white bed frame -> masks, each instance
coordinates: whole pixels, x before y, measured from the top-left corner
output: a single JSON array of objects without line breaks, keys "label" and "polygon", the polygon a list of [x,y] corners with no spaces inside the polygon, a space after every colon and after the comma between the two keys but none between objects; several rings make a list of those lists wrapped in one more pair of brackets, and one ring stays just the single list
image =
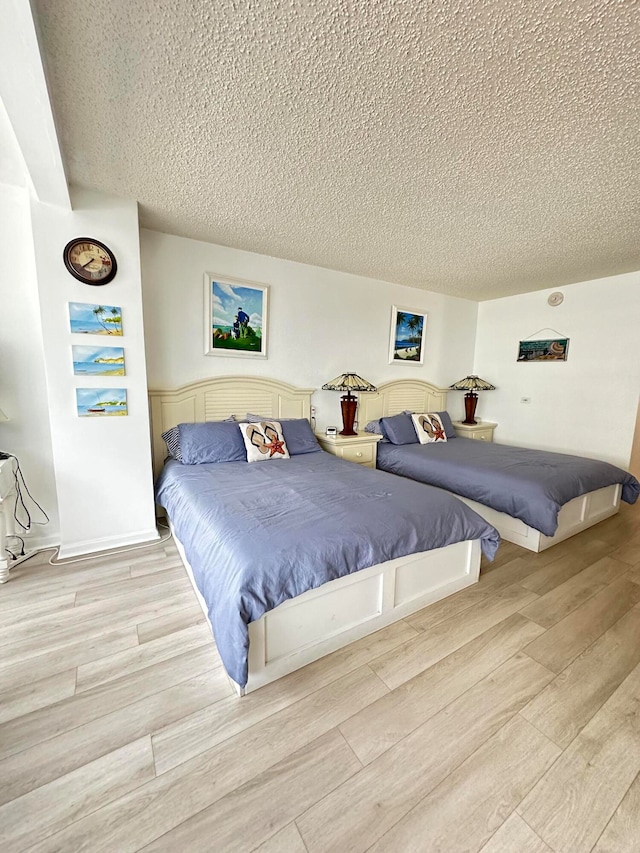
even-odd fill
[{"label": "white bed frame", "polygon": [[[620,505],[621,485],[617,484],[580,495],[564,505],[558,515],[558,529],[553,537],[548,537],[517,519],[460,495],[455,495],[483,517],[497,529],[503,539],[535,552],[540,552],[594,525],[600,521],[617,513]],[[397,414],[405,410],[420,412],[441,411],[447,409],[447,390],[419,380],[399,380],[379,386],[375,392],[360,395],[358,417],[361,425],[378,418]]]},{"label": "white bed frame", "polygon": [[[473,540],[385,562],[332,581],[282,604],[249,625],[249,681],[244,689],[232,682],[239,695],[250,692],[471,584],[478,580],[481,553],[479,540]],[[193,383],[174,390],[151,390],[150,397],[153,458],[156,475],[160,470],[167,452],[161,433],[179,423],[220,420],[234,413],[241,420],[248,411],[272,417],[309,417],[312,389],[298,389],[278,381],[253,377],[229,376]],[[173,536],[201,606],[208,620],[206,604],[196,585],[181,542]]]}]

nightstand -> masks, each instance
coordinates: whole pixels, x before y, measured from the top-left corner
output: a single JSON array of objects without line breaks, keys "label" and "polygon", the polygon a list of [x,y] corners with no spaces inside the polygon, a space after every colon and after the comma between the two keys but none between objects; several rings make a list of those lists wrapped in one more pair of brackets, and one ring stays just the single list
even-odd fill
[{"label": "nightstand", "polygon": [[460,421],[452,421],[453,426],[457,437],[473,439],[489,442],[493,442],[493,433],[497,423],[483,421],[479,421],[475,424],[465,424]]},{"label": "nightstand", "polygon": [[355,436],[327,436],[321,433],[315,433],[318,441],[323,449],[336,456],[370,468],[376,468],[377,443],[381,440],[383,436],[361,431]]}]

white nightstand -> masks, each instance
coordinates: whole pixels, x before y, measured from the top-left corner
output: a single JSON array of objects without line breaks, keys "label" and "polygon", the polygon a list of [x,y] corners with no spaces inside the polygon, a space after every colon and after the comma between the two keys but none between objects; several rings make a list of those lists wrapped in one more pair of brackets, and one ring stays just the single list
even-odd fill
[{"label": "white nightstand", "polygon": [[364,466],[372,468],[376,467],[377,444],[383,436],[361,431],[355,436],[327,436],[321,433],[315,433],[318,441],[323,449],[339,457]]},{"label": "white nightstand", "polygon": [[479,421],[475,424],[465,424],[460,421],[452,421],[453,426],[457,436],[461,437],[489,442],[493,442],[493,433],[497,423],[483,421]]}]

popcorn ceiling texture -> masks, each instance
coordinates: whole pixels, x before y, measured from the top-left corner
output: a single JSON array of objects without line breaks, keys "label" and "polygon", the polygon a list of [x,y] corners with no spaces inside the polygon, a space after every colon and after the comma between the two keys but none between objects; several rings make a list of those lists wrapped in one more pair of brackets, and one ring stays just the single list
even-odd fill
[{"label": "popcorn ceiling texture", "polygon": [[638,128],[639,4],[634,0],[305,0],[37,0],[35,7],[69,182],[138,200],[143,227],[478,300],[546,288],[640,268],[640,136]]}]

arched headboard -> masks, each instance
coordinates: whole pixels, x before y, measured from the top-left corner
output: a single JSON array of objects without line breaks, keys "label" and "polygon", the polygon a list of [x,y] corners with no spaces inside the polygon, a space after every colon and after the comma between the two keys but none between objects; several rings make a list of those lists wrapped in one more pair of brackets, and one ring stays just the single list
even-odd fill
[{"label": "arched headboard", "polygon": [[259,377],[241,376],[225,376],[194,382],[172,390],[159,389],[149,390],[153,464],[155,476],[160,472],[167,452],[161,433],[181,423],[190,423],[223,420],[233,414],[241,421],[248,412],[275,418],[310,418],[310,400],[314,389],[297,388],[281,381]]},{"label": "arched headboard", "polygon": [[358,425],[361,430],[370,421],[397,414],[405,410],[416,412],[428,412],[445,410],[447,402],[447,390],[423,381],[406,379],[394,381],[378,386],[377,391],[359,395]]}]

